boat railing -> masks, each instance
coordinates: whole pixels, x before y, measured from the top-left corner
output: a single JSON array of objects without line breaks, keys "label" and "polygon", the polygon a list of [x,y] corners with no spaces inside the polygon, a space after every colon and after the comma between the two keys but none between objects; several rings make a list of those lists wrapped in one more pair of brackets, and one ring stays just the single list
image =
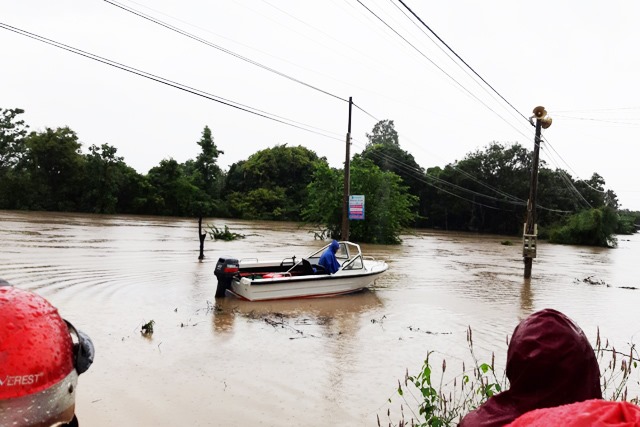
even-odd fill
[{"label": "boat railing", "polygon": [[[362,261],[364,257],[360,254],[357,255],[352,257],[343,262],[342,265],[341,269],[344,270],[359,270],[364,268],[364,265]],[[359,260],[361,261],[357,264],[358,259]]]}]

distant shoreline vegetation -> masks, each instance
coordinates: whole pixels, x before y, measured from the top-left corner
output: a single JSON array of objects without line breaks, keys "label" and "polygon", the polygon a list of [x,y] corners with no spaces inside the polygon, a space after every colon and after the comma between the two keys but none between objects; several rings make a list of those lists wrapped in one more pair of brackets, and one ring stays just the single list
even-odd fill
[{"label": "distant shoreline vegetation", "polygon": [[[91,145],[84,154],[76,132],[67,127],[32,132],[20,116],[25,110],[0,108],[0,209],[19,210],[160,215],[186,217],[214,217],[271,220],[303,221],[327,229],[327,237],[341,238],[343,171],[329,166],[327,160],[301,145],[291,146],[284,144],[261,150],[223,170],[217,164],[220,154],[209,127],[205,126],[200,140],[194,142],[202,148],[197,157],[180,164],[172,158],[163,160],[146,174],[140,174],[117,155],[117,149],[109,144]],[[526,214],[532,153],[518,144],[509,145],[494,142],[444,167],[422,168],[410,153],[402,149],[392,120],[382,120],[373,127],[364,151],[354,155],[351,164],[351,194],[365,195],[365,221],[351,221],[349,238],[355,241],[388,244],[400,243],[400,234],[408,228],[430,228],[471,231],[515,236],[520,235]],[[640,223],[640,213],[619,209],[615,191],[605,188],[605,179],[595,172],[588,181],[574,180],[566,171],[550,169],[541,161],[538,182],[538,223],[541,237],[553,242],[605,246],[615,246],[615,234],[632,234]]]}]

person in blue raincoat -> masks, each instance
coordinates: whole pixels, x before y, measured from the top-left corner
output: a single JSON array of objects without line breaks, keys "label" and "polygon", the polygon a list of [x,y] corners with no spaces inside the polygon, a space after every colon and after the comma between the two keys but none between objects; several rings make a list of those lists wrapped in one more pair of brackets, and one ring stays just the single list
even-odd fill
[{"label": "person in blue raincoat", "polygon": [[340,264],[337,259],[335,255],[339,248],[339,243],[334,239],[329,246],[320,257],[318,264],[323,267],[328,273],[333,274],[339,270]]}]

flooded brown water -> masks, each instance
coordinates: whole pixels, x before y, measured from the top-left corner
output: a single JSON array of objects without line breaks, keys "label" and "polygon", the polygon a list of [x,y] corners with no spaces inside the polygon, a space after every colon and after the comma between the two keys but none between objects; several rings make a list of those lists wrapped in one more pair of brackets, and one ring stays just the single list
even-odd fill
[{"label": "flooded brown water", "polygon": [[[506,347],[505,338],[521,318],[543,307],[554,307],[575,319],[593,341],[598,326],[603,336],[622,347],[640,333],[640,289],[640,279],[636,269],[640,259],[640,235],[622,237],[616,250],[540,244],[531,282],[524,281],[520,242],[515,238],[512,246],[502,245],[504,237],[422,230],[403,237],[404,243],[398,246],[363,245],[364,254],[387,260],[391,267],[371,291],[325,299],[256,303],[214,298],[216,280],[213,271],[218,256],[261,257],[304,255],[323,245],[298,224],[211,219],[204,222],[247,235],[245,239],[229,242],[206,241],[204,262],[198,261],[197,221],[189,219],[12,212],[0,211],[0,278],[47,297],[67,319],[91,336],[97,351],[95,363],[79,380],[77,411],[82,426],[375,426],[377,413],[383,417],[406,369],[416,373],[429,350],[453,363],[468,357],[465,336],[467,325],[473,328],[477,354],[484,359],[495,349],[499,367]],[[141,324],[155,321],[152,338],[140,336]],[[590,276],[610,286],[588,285],[583,280]]]}]

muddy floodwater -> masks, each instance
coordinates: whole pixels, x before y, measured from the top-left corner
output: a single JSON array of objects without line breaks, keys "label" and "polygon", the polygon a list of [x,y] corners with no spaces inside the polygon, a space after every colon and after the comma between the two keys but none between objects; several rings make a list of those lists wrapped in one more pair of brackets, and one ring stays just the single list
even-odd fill
[{"label": "muddy floodwater", "polygon": [[[451,370],[468,357],[465,334],[468,325],[473,329],[476,353],[485,360],[496,350],[496,367],[504,366],[505,339],[520,319],[541,308],[554,307],[574,319],[594,343],[597,330],[619,348],[640,339],[640,281],[640,235],[620,236],[617,250],[540,243],[531,281],[524,281],[520,241],[512,237],[513,245],[502,245],[506,237],[424,230],[403,237],[402,246],[362,245],[364,254],[388,261],[390,268],[371,291],[324,299],[253,303],[230,298],[215,300],[216,277],[212,274],[219,255],[234,255],[239,258],[303,256],[322,246],[305,227],[292,223],[208,219],[203,221],[247,236],[232,242],[205,241],[205,260],[200,262],[196,219],[13,212],[0,211],[0,276],[21,288],[32,290],[49,299],[65,317],[91,337],[97,350],[95,364],[79,379],[77,412],[81,425],[95,427],[112,426],[374,426],[396,402],[395,388],[407,369],[416,373],[429,350],[436,359],[446,358]],[[140,327],[153,319],[154,334],[143,338]]]}]

